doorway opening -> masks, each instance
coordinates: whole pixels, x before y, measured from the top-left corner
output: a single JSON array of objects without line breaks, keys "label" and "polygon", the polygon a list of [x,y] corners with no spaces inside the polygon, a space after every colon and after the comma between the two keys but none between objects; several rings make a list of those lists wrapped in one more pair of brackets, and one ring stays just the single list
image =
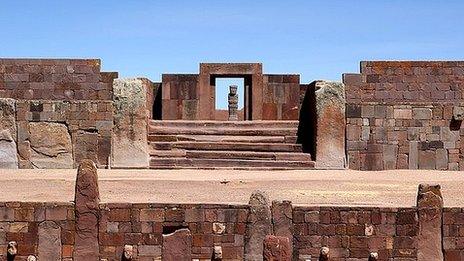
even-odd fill
[{"label": "doorway opening", "polygon": [[[213,88],[213,95],[215,107],[215,120],[229,120],[229,94],[231,90],[231,86],[236,86],[237,104],[236,115],[237,113],[237,120],[251,120],[251,81],[250,77],[239,75],[220,75],[216,76],[211,76],[211,84]],[[232,107],[234,102],[231,102]]]}]

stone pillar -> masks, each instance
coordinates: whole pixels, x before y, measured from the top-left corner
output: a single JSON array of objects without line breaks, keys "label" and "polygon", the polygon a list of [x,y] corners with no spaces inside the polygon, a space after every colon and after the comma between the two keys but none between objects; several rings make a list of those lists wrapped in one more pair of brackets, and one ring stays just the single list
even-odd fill
[{"label": "stone pillar", "polygon": [[289,242],[290,249],[290,253],[293,253],[293,216],[292,205],[291,201],[273,201],[271,207],[272,219],[273,231],[275,236],[284,237],[288,238]]},{"label": "stone pillar", "polygon": [[263,253],[263,261],[292,261],[292,250],[291,243],[288,237],[275,236],[271,235],[267,235],[264,240]]},{"label": "stone pillar", "polygon": [[179,229],[172,233],[167,235],[163,235],[162,260],[165,261],[192,261],[192,237],[191,233],[189,229]]},{"label": "stone pillar", "polygon": [[267,194],[261,191],[254,191],[251,196],[249,202],[250,211],[248,217],[246,229],[245,240],[245,260],[253,261],[256,260],[263,260],[263,244],[264,238],[268,235],[272,234],[271,214],[270,207],[270,203]]},{"label": "stone pillar", "polygon": [[100,200],[99,193],[97,171],[95,164],[89,160],[83,160],[79,165],[76,179],[75,200],[75,206],[76,226],[74,252],[73,255],[74,261],[99,261],[98,223],[100,217],[99,204]]},{"label": "stone pillar", "polygon": [[112,167],[119,168],[125,168],[129,167],[136,168],[147,168],[149,165],[149,155],[147,138],[148,130],[148,120],[151,118],[149,104],[153,104],[147,100],[153,98],[153,86],[148,80],[136,79],[115,79],[113,86],[114,94],[113,98],[114,116],[114,122],[112,140]]},{"label": "stone pillar", "polygon": [[345,168],[346,157],[345,156],[345,128],[346,124],[345,113],[345,89],[343,84],[338,82],[320,81],[315,81],[316,111],[316,168],[321,169],[341,169]]},{"label": "stone pillar", "polygon": [[45,221],[40,223],[38,227],[38,258],[41,260],[59,261],[62,259],[61,254],[62,250],[61,237],[61,230],[60,226],[53,221]]},{"label": "stone pillar", "polygon": [[14,99],[2,98],[0,100],[0,169],[4,168],[11,169],[17,169],[18,167],[17,144],[16,115],[16,102]]},{"label": "stone pillar", "polygon": [[417,255],[417,261],[434,260],[443,260],[442,241],[442,222],[443,200],[440,189],[441,189],[440,185],[420,184],[418,190],[417,205],[419,228],[417,239],[418,244]]},{"label": "stone pillar", "polygon": [[237,90],[238,86],[236,85],[232,85],[228,87],[230,91],[228,95],[228,111],[229,115],[228,120],[230,121],[234,121],[238,120],[237,109],[238,111],[238,97]]}]

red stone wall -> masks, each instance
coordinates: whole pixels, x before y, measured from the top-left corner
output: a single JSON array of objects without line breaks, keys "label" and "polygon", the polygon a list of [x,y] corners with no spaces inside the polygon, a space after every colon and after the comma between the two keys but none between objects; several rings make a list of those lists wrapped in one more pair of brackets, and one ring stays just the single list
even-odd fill
[{"label": "red stone wall", "polygon": [[460,141],[464,138],[464,127],[461,121],[453,121],[453,111],[460,107],[464,106],[464,62],[361,62],[361,74],[345,74],[343,78],[346,88],[346,112],[347,124],[346,128],[347,150],[350,169],[371,170],[396,169],[423,169],[464,170],[464,142]]},{"label": "red stone wall", "polygon": [[197,74],[163,74],[162,79],[162,88],[161,92],[162,96],[162,103],[161,107],[163,120],[172,120],[181,119],[192,120],[197,119],[198,113],[198,101],[199,97],[198,76]]},{"label": "red stone wall", "polygon": [[0,260],[6,260],[6,246],[9,241],[16,241],[18,253],[15,260],[25,260],[30,255],[38,256],[40,238],[39,233],[39,226],[47,221],[52,222],[60,231],[59,237],[56,242],[57,246],[61,248],[61,255],[64,260],[72,257],[74,241],[74,207],[72,203],[35,203],[13,202],[2,202],[0,205],[0,241],[1,247],[0,256]]},{"label": "red stone wall", "polygon": [[112,80],[117,77],[117,73],[104,73],[100,72],[100,60],[96,59],[0,59],[0,98],[29,99],[60,100],[112,100]]},{"label": "red stone wall", "polygon": [[443,245],[445,260],[449,261],[452,260],[464,260],[464,208],[444,208],[443,213]]},{"label": "red stone wall", "polygon": [[100,241],[101,257],[110,260],[120,260],[124,245],[127,244],[136,246],[138,260],[161,257],[162,247],[162,235],[171,233],[180,228],[188,228],[192,235],[192,258],[211,259],[214,245],[221,245],[224,260],[236,260],[243,259],[244,236],[248,211],[247,206],[233,205],[188,205],[166,204],[101,204],[102,216],[100,223]]},{"label": "red stone wall", "polygon": [[298,120],[300,105],[300,75],[271,75],[267,74],[263,76],[264,93],[263,98],[263,120]]},{"label": "red stone wall", "polygon": [[337,207],[296,207],[293,212],[293,220],[296,233],[294,234],[295,247],[300,258],[309,257],[317,257],[322,246],[329,247],[331,260],[342,260],[368,257],[370,252],[377,252],[380,260],[386,260],[391,258],[409,260],[415,260],[417,256],[417,243],[416,236],[418,232],[418,218],[415,208],[359,208]]}]

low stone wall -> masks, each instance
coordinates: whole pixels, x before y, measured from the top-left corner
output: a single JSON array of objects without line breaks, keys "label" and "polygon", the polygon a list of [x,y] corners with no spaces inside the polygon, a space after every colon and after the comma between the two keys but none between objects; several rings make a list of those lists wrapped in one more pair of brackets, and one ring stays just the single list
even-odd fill
[{"label": "low stone wall", "polygon": [[85,161],[79,166],[76,184],[76,203],[34,203],[8,202],[0,203],[0,257],[3,261],[7,255],[7,245],[16,246],[16,260],[24,260],[31,254],[41,260],[233,260],[312,260],[328,260],[365,260],[370,256],[377,256],[378,260],[460,260],[464,257],[462,228],[464,221],[464,208],[444,208],[439,186],[419,185],[417,205],[405,208],[297,206],[288,201],[271,201],[264,193],[257,191],[251,195],[249,204],[170,204],[148,203],[99,203],[97,169],[91,161]]}]

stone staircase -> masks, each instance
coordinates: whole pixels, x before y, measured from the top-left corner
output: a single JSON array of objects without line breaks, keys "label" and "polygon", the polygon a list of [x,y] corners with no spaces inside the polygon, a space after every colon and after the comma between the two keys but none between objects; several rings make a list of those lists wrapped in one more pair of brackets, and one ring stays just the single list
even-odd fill
[{"label": "stone staircase", "polygon": [[297,137],[298,121],[206,121],[164,120],[158,121],[152,120],[149,125],[149,132],[148,139],[150,150],[150,168],[157,169],[174,169],[183,168],[206,169],[249,169],[253,170],[286,169],[312,169],[315,165],[309,153],[303,153],[301,144],[296,144]]}]

